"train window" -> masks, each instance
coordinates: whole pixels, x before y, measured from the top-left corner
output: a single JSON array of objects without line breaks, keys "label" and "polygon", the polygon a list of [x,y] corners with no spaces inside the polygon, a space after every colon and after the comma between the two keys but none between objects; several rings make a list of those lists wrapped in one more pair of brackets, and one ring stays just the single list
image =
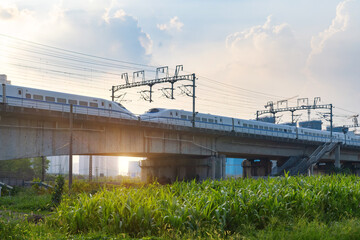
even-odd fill
[{"label": "train window", "polygon": [[88,106],[88,102],[84,101],[79,101],[79,105],[84,106]]},{"label": "train window", "polygon": [[43,96],[41,95],[33,95],[33,99],[38,100],[43,100]]},{"label": "train window", "polygon": [[69,98],[68,103],[70,104],[77,105],[77,100],[70,100]]},{"label": "train window", "polygon": [[193,120],[193,117],[192,116],[188,116],[188,120]]},{"label": "train window", "polygon": [[178,116],[178,112],[176,112],[176,116]]},{"label": "train window", "polygon": [[104,102],[101,102],[101,106],[104,107],[105,106]]},{"label": "train window", "polygon": [[251,124],[249,124],[249,128],[253,128],[253,125]]},{"label": "train window", "polygon": [[202,118],[203,123],[204,122],[207,122],[207,118]]},{"label": "train window", "polygon": [[275,130],[271,127],[269,127],[269,130],[272,130],[270,131]]},{"label": "train window", "polygon": [[268,127],[266,126],[263,128],[266,130],[268,130]]},{"label": "train window", "polygon": [[98,103],[93,103],[91,102],[89,103],[90,107],[98,107]]},{"label": "train window", "polygon": [[256,125],[254,125],[254,128],[258,129],[258,126]]},{"label": "train window", "polygon": [[51,102],[55,102],[55,98],[53,97],[45,96],[45,100]]},{"label": "train window", "polygon": [[286,128],[285,130],[284,128],[284,132],[287,132]]},{"label": "train window", "polygon": [[196,117],[195,120],[196,121],[200,121],[200,117]]},{"label": "train window", "polygon": [[28,93],[24,96],[26,96],[26,98],[31,99],[31,94]]},{"label": "train window", "polygon": [[121,104],[116,102],[117,105],[124,109],[127,109]]},{"label": "train window", "polygon": [[212,119],[208,119],[209,124],[210,123],[214,123],[214,120]]},{"label": "train window", "polygon": [[187,119],[187,116],[185,115],[181,115],[181,119]]},{"label": "train window", "polygon": [[66,103],[66,99],[62,98],[57,98],[57,102],[60,103]]},{"label": "train window", "polygon": [[147,113],[155,113],[159,112],[159,109],[155,108],[150,109]]},{"label": "train window", "polygon": [[238,125],[240,125],[240,121],[238,121]]},{"label": "train window", "polygon": [[243,125],[244,127],[248,127],[248,126],[245,122]]},{"label": "train window", "polygon": [[18,94],[21,95],[22,95],[22,90],[18,90]]},{"label": "train window", "polygon": [[174,113],[170,112],[170,116],[174,115],[172,114]]},{"label": "train window", "polygon": [[259,126],[259,129],[263,129],[263,126]]},{"label": "train window", "polygon": [[222,122],[222,119],[220,117],[220,122]]},{"label": "train window", "polygon": [[217,119],[215,119],[215,123],[218,123]]},{"label": "train window", "polygon": [[109,104],[109,108],[112,108],[112,106],[110,102]]}]

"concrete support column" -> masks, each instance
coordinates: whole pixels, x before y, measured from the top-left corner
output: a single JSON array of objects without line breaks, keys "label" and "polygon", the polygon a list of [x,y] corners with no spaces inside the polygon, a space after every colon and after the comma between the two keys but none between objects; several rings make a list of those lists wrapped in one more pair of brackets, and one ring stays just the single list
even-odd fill
[{"label": "concrete support column", "polygon": [[222,158],[222,178],[225,179],[226,177],[226,158],[224,155]]},{"label": "concrete support column", "polygon": [[218,160],[218,167],[219,171],[218,174],[218,178],[221,179],[223,178],[223,160],[224,159],[220,158]]},{"label": "concrete support column", "polygon": [[335,167],[337,168],[341,168],[340,157],[340,146],[339,143],[335,150]]},{"label": "concrete support column", "polygon": [[242,163],[243,171],[243,178],[250,177],[252,176],[251,169],[251,161],[246,159],[245,160],[244,159]]},{"label": "concrete support column", "polygon": [[258,160],[250,159],[246,159],[248,160],[244,160],[242,164],[243,168],[243,177],[250,177],[265,176],[269,176],[271,173],[271,168],[272,164],[270,160],[268,159],[262,159]]},{"label": "concrete support column", "polygon": [[221,179],[223,175],[224,169],[223,164],[224,166],[225,156],[215,157],[217,156],[203,157],[176,157],[171,156],[164,158],[149,158],[145,160],[142,160],[140,165],[141,169],[141,179],[146,182],[156,180],[160,183],[164,184],[171,183],[175,181],[186,181],[195,179],[201,181],[209,178],[214,179]]},{"label": "concrete support column", "polygon": [[310,176],[314,175],[314,168],[315,164],[313,164],[309,167],[308,172],[308,176]]},{"label": "concrete support column", "polygon": [[216,178],[216,161],[215,157],[211,157],[210,160],[211,158],[210,162],[211,160],[211,178],[214,179]]}]

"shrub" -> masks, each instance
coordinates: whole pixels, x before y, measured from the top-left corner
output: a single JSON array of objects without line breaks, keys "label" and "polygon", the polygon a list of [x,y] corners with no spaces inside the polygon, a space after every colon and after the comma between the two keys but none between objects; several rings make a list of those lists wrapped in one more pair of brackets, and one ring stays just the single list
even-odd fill
[{"label": "shrub", "polygon": [[52,195],[52,204],[56,206],[60,204],[63,191],[65,180],[64,182],[64,177],[62,175],[58,175],[58,178],[57,176],[54,188]]}]

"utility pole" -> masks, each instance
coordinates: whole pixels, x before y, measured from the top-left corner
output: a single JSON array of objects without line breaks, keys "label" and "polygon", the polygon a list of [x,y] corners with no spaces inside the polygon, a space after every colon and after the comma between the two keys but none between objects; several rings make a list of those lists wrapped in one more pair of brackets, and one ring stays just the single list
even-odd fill
[{"label": "utility pole", "polygon": [[195,125],[195,118],[196,114],[195,109],[195,97],[196,97],[195,93],[195,89],[196,85],[195,84],[196,78],[195,73],[192,74],[193,82],[193,95],[192,93],[193,97],[192,95],[193,99],[193,121],[192,126],[194,129]]},{"label": "utility pole", "polygon": [[112,97],[111,95],[112,99],[113,103],[115,98],[114,94],[114,90],[115,86],[112,86]]},{"label": "utility pole", "polygon": [[98,181],[98,166],[96,166],[96,181]]},{"label": "utility pole", "polygon": [[334,105],[330,104],[330,138],[332,142],[333,128],[333,111],[332,113],[333,106]]},{"label": "utility pole", "polygon": [[6,102],[6,85],[4,84],[2,84],[2,89],[3,91],[2,96],[3,94],[2,101],[4,105]]},{"label": "utility pole", "polygon": [[72,184],[72,167],[73,153],[72,145],[73,143],[73,109],[73,104],[70,104],[70,114],[69,118],[70,120],[69,124],[70,132],[69,149],[69,192],[70,192]]},{"label": "utility pole", "polygon": [[43,156],[41,156],[42,162],[42,166],[41,170],[42,168],[41,177],[41,181],[44,182],[45,180],[45,157]]},{"label": "utility pole", "polygon": [[92,155],[90,155],[89,158],[89,182],[93,181],[92,180]]}]

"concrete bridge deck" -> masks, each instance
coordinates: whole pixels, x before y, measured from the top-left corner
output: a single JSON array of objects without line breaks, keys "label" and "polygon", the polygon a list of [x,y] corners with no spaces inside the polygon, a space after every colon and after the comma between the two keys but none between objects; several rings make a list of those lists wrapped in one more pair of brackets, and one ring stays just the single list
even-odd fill
[{"label": "concrete bridge deck", "polygon": [[[164,166],[167,160],[174,159],[178,162],[187,159],[207,159],[220,156],[254,159],[262,159],[284,161],[291,156],[310,156],[320,143],[301,140],[224,131],[179,126],[166,124],[143,122],[136,120],[123,120],[114,118],[81,114],[73,114],[73,155],[102,155],[146,157],[150,160],[162,162]],[[45,156],[68,155],[70,146],[70,113],[17,107],[0,104],[0,160],[4,160],[31,157]],[[360,147],[341,146],[341,161],[352,162],[360,162]],[[335,154],[326,154],[321,161],[335,161]],[[218,175],[223,176],[223,170],[221,170]]]}]

